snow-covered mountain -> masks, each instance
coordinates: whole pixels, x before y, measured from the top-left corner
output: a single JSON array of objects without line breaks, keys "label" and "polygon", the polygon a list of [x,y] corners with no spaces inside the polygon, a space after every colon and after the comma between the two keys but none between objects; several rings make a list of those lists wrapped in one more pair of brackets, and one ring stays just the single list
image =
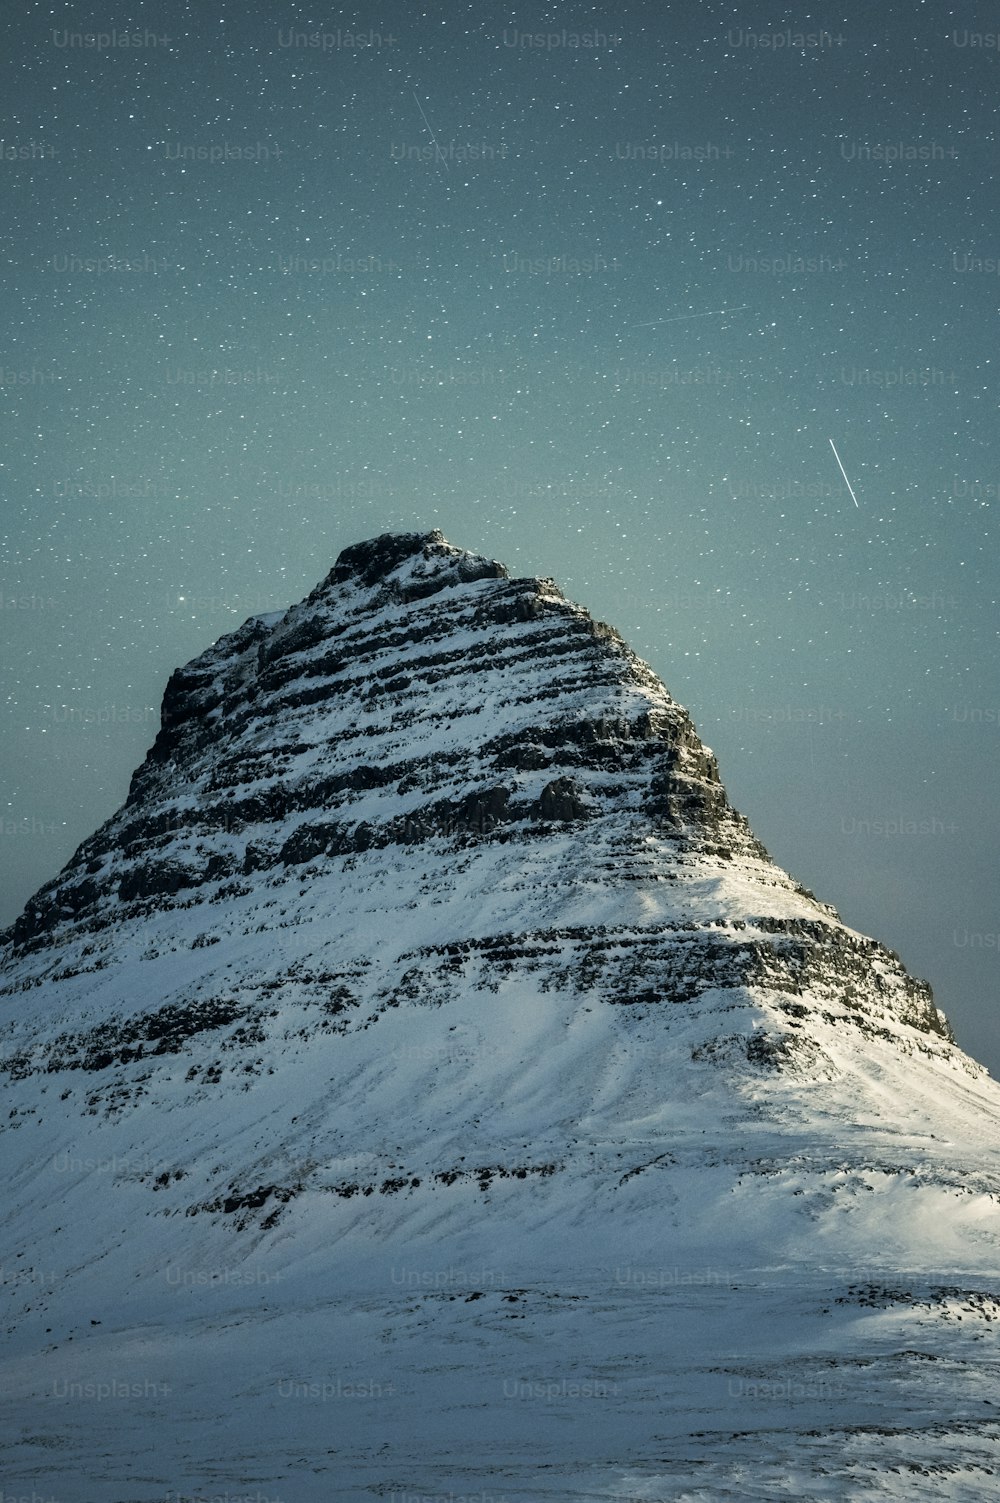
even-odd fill
[{"label": "snow-covered mountain", "polygon": [[448,1500],[991,1497],[1000,1436],[997,1350],[1000,1087],[958,1048],[926,985],[775,866],[726,797],[714,758],[651,669],[547,579],[523,579],[430,533],[390,534],[347,549],[310,597],[287,611],[253,618],[169,679],[160,731],[123,804],[3,935],[4,1205],[5,1391],[14,1426],[3,1487],[78,1503],[172,1498]]}]

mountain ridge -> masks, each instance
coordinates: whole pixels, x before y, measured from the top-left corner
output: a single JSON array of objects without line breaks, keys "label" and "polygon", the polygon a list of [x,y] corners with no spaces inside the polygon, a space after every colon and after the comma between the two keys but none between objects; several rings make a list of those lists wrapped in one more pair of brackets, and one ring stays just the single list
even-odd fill
[{"label": "mountain ridge", "polygon": [[[246,1402],[275,1458],[248,1432],[232,1476],[299,1477],[292,1454],[313,1456],[317,1499],[333,1464],[304,1420],[275,1431],[293,1337],[303,1386],[333,1382],[322,1344],[333,1327],[360,1344],[365,1381],[377,1382],[388,1353],[410,1397],[391,1425],[423,1458],[401,1473],[374,1468],[379,1419],[354,1409],[337,1462],[358,1498],[400,1484],[437,1494],[475,1482],[460,1396],[432,1373],[459,1372],[504,1441],[488,1463],[512,1496],[532,1498],[551,1465],[567,1499],[591,1484],[636,1498],[662,1496],[656,1434],[675,1457],[700,1452],[699,1427],[731,1436],[757,1396],[716,1391],[714,1371],[774,1386],[837,1368],[836,1420],[858,1435],[873,1401],[858,1373],[879,1371],[878,1422],[897,1416],[902,1455],[926,1409],[920,1360],[886,1353],[928,1348],[953,1417],[938,1446],[942,1469],[999,1439],[963,1396],[993,1381],[1000,1088],[957,1044],[927,985],[777,867],[727,797],[714,755],[647,663],[547,579],[520,578],[432,532],[385,535],[351,547],[300,604],[250,619],[169,677],[160,730],[123,803],[3,934],[0,996],[9,1109],[0,1129],[11,1170],[5,1225],[14,1381],[28,1434],[43,1386],[93,1352],[91,1371],[156,1369],[184,1396],[168,1424],[174,1478],[205,1488],[208,1452],[183,1450],[195,1408],[230,1417]],[[809,1432],[833,1433],[824,1395],[805,1397],[788,1439],[789,1474],[848,1496],[834,1441],[813,1462]],[[553,1382],[569,1449],[539,1420],[516,1467],[502,1400],[504,1381]],[[589,1433],[577,1385],[619,1383],[630,1342],[645,1386]],[[64,1405],[57,1422],[84,1454],[127,1456],[103,1422],[85,1436]],[[45,1470],[44,1446],[24,1440],[12,1476]],[[245,1382],[212,1366],[212,1339],[235,1365],[251,1363]],[[682,1397],[684,1380],[712,1395],[697,1415]],[[695,1271],[709,1269],[701,1299],[679,1306]],[[645,1481],[629,1495],[630,1435]],[[19,1277],[44,1248],[49,1280]],[[645,1330],[640,1301],[655,1291],[657,1315]],[[686,1332],[675,1354],[662,1317]],[[413,1294],[398,1269],[429,1275]],[[188,1340],[206,1373],[184,1366]]]}]

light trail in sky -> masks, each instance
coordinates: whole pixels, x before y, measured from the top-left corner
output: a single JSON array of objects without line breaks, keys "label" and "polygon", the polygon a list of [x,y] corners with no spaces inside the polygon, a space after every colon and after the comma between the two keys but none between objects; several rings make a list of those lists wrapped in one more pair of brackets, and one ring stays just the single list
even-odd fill
[{"label": "light trail in sky", "polygon": [[737,311],[743,311],[750,305],[739,305],[738,307],[719,310],[707,310],[703,312],[672,316],[659,320],[635,324],[631,327],[652,327],[668,322],[685,320],[707,316],[718,316]]},{"label": "light trail in sky", "polygon": [[832,438],[829,438],[829,442],[833,451],[842,475],[856,507],[860,507],[853,489],[847,476]]},{"label": "light trail in sky", "polygon": [[430,135],[433,144],[435,148],[435,158],[440,158],[443,162],[446,170],[450,171],[447,160],[441,152],[432,128],[416,93],[416,91],[412,91],[414,99]]}]

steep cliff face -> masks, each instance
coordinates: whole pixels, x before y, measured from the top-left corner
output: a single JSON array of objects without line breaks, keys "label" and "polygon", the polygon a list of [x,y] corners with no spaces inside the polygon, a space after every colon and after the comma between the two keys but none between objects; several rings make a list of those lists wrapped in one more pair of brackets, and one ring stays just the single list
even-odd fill
[{"label": "steep cliff face", "polygon": [[320,858],[412,845],[436,835],[530,842],[568,824],[625,818],[725,854],[762,851],[726,802],[713,756],[700,743],[689,718],[613,631],[564,599],[551,580],[510,580],[503,566],[459,551],[434,534],[392,535],[346,550],[321,586],[286,614],[255,618],[169,679],[159,734],[121,812],[80,848],[65,871],[30,903],[11,936],[18,951],[31,950],[106,917],[110,902],[116,924],[134,915],[120,904],[184,892],[203,902],[207,885],[254,872],[284,872]]},{"label": "steep cliff face", "polygon": [[[343,858],[375,851],[386,874],[396,858],[410,866],[414,847],[441,840],[458,849],[510,846],[513,861],[552,849],[554,890],[565,845],[616,854],[588,872],[571,863],[581,882],[606,888],[610,916],[624,883],[673,881],[681,897],[695,862],[743,871],[761,887],[765,911],[767,886],[786,894],[790,885],[727,802],[714,757],[700,742],[688,715],[613,630],[569,603],[550,580],[511,580],[503,566],[450,547],[438,533],[391,535],[345,550],[325,581],[299,607],[251,620],[170,678],[164,697],[160,732],[119,813],[80,847],[64,871],[30,902],[9,935],[13,957],[67,948],[61,972],[75,964],[74,948],[84,940],[90,955],[114,951],[122,934],[157,913],[215,905],[212,921],[267,882],[330,878]],[[808,942],[780,949],[792,968],[805,964],[812,942],[837,944],[841,937],[827,907],[803,901],[788,932]],[[734,949],[732,974],[768,975],[780,947],[757,941]],[[902,979],[907,1020],[943,1033],[927,991]]]}]

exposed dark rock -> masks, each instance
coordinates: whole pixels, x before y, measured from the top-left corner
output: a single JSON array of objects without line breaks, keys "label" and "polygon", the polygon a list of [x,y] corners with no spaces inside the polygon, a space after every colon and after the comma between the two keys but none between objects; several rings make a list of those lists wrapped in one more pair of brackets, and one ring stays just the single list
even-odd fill
[{"label": "exposed dark rock", "polygon": [[414,578],[395,589],[395,597],[405,602],[426,598],[451,584],[468,583],[480,579],[505,579],[510,576],[503,565],[467,553],[456,557],[439,530],[424,533],[387,534],[343,550],[318,593],[322,594],[328,586],[355,582],[371,587],[386,579],[406,560],[445,560],[450,567],[429,572],[424,579]]},{"label": "exposed dark rock", "polygon": [[118,896],[124,902],[161,894],[173,894],[184,888],[196,885],[203,880],[202,876],[179,862],[167,859],[158,863],[146,862],[134,866],[123,876],[118,889]]},{"label": "exposed dark rock", "polygon": [[542,820],[569,821],[587,819],[588,809],[573,778],[564,776],[548,782],[540,793],[535,816]]}]

